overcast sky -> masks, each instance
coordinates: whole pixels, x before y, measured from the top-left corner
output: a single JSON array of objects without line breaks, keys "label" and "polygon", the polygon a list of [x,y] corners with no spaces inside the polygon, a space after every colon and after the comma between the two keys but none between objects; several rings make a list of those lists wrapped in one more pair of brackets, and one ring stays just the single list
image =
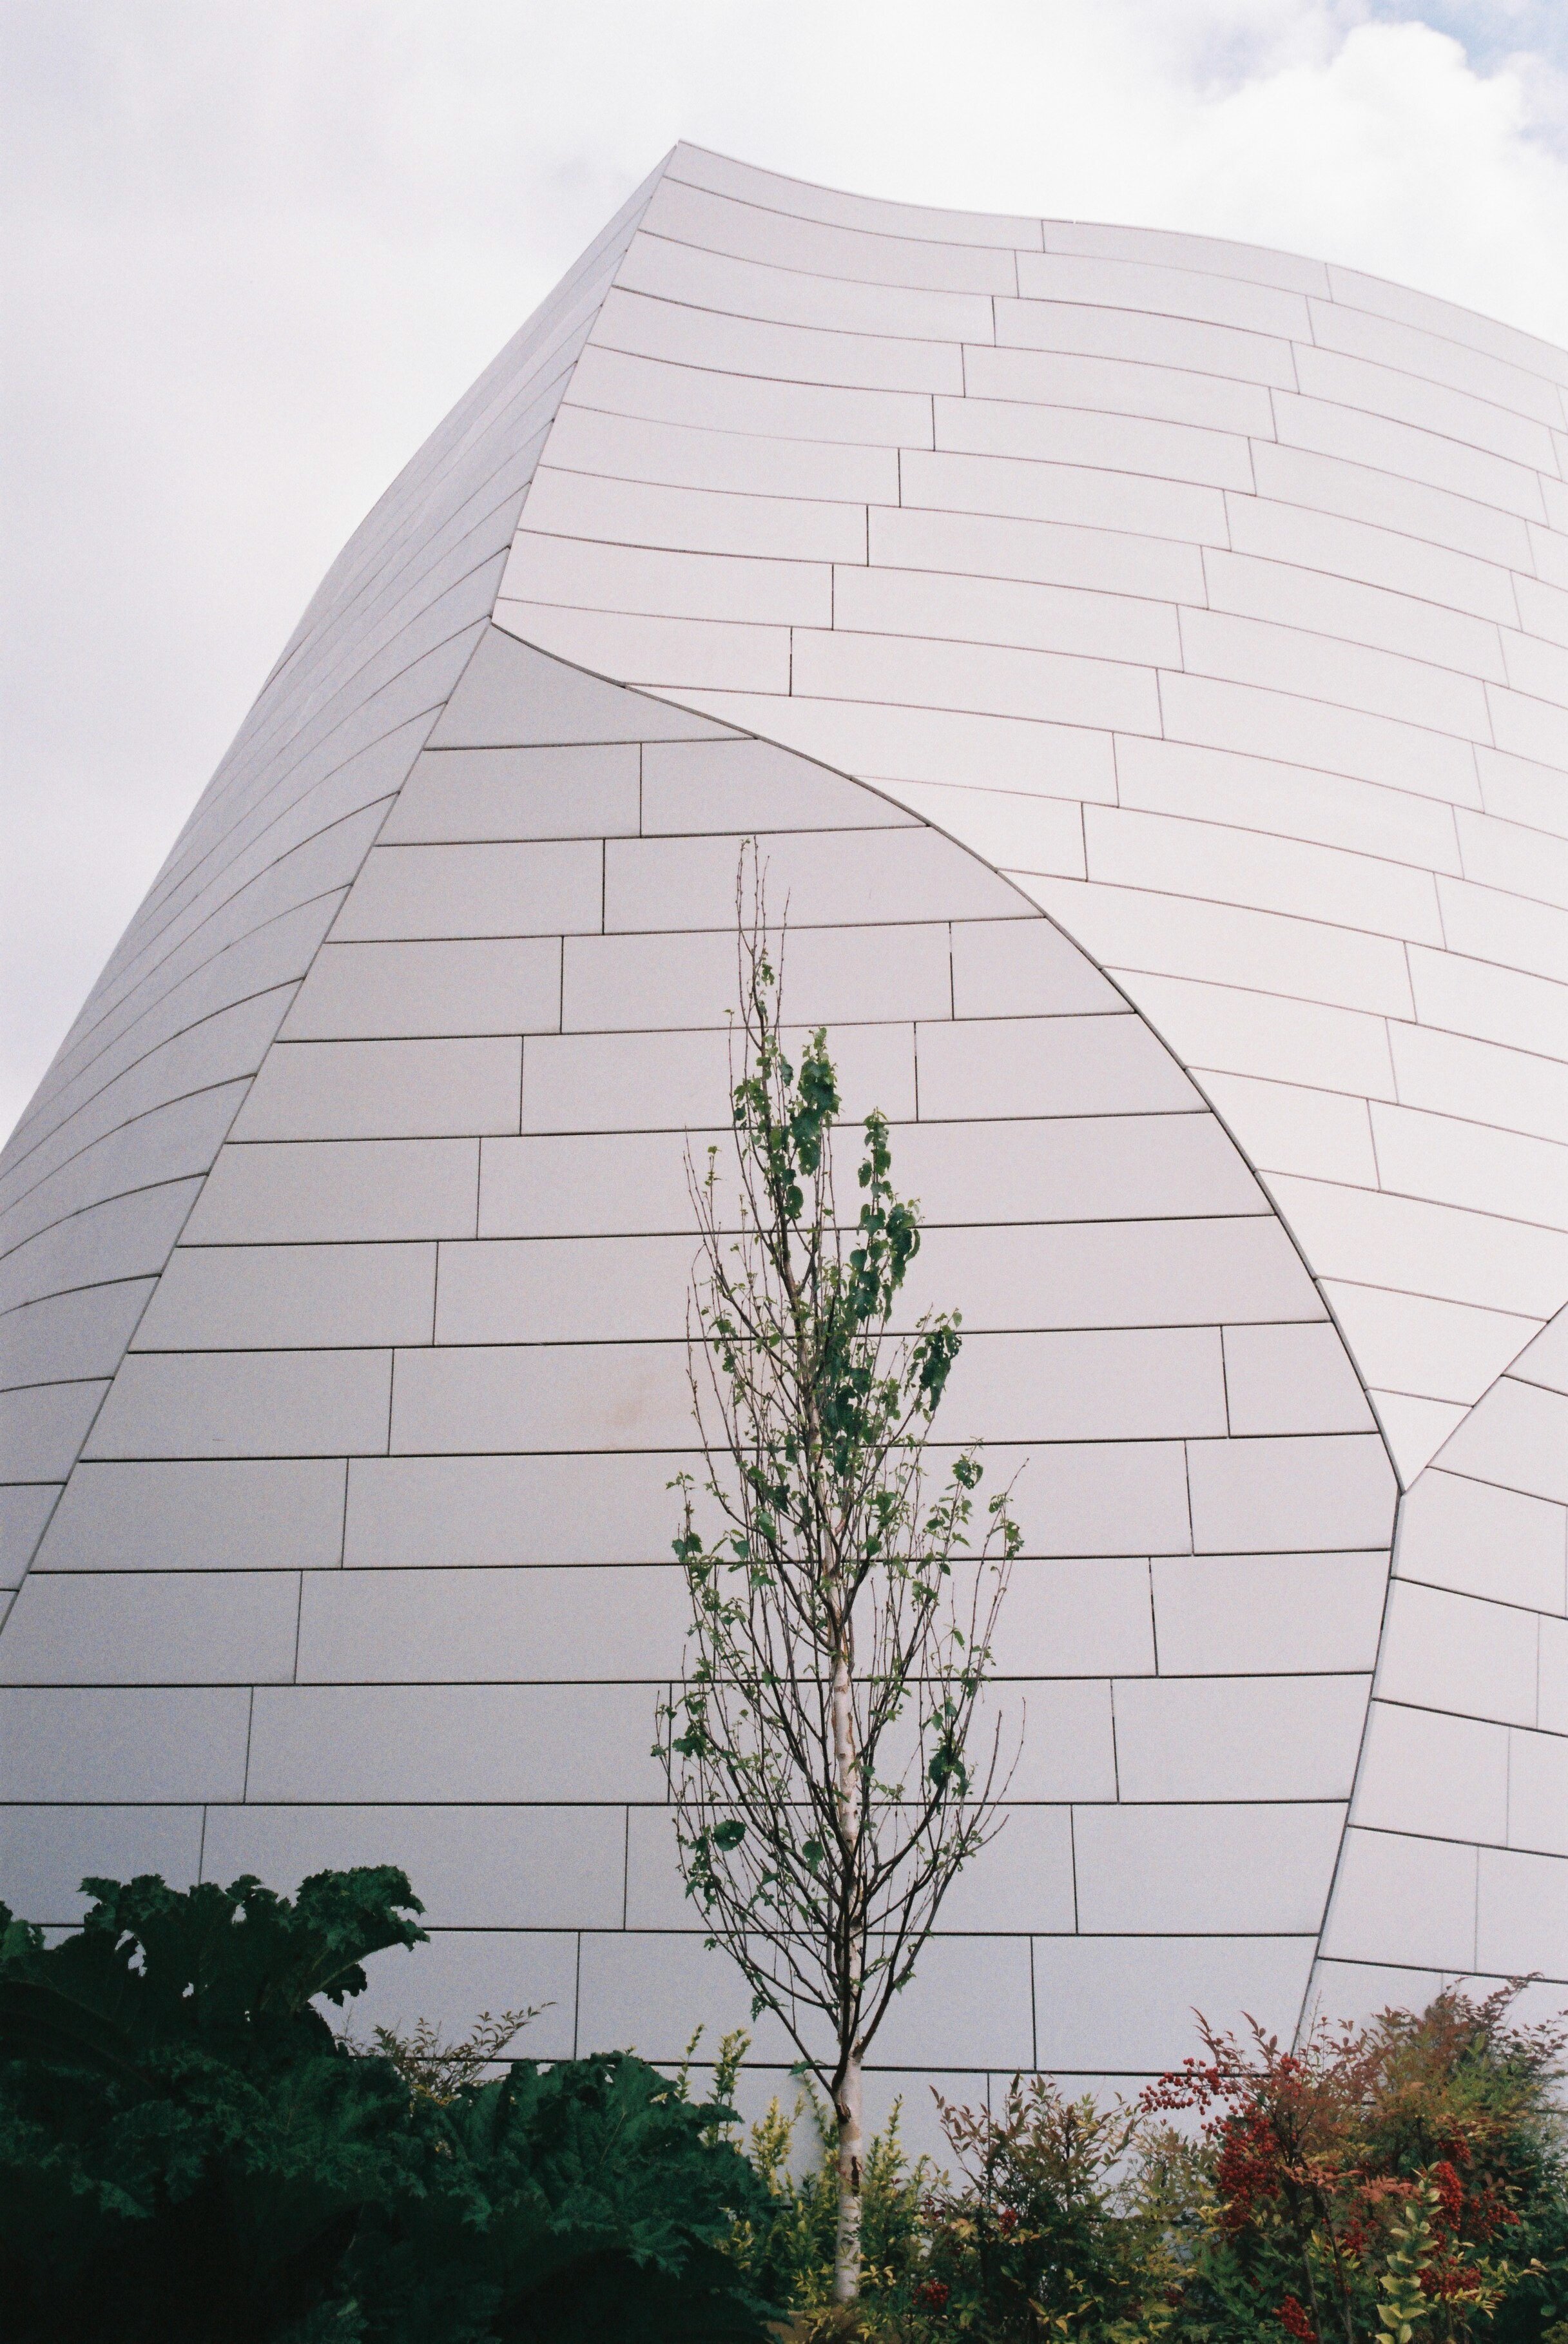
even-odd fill
[{"label": "overcast sky", "polygon": [[1568,342],[1568,8],[1563,0],[0,0],[8,208],[0,894],[0,1135],[9,1129],[330,559],[395,471],[632,187],[680,136],[784,171],[885,197],[1209,231],[1359,265]]}]

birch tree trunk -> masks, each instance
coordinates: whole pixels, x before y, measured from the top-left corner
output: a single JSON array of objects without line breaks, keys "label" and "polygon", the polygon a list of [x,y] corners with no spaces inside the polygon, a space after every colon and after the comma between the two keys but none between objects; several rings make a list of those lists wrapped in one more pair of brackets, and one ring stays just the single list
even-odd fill
[{"label": "birch tree trunk", "polygon": [[[845,2076],[835,2096],[838,2198],[834,2291],[835,2301],[845,2305],[856,2300],[860,2288],[863,2139],[863,2093],[860,2046],[854,2035],[858,2011],[849,2014],[849,2036],[839,2046]],[[853,1877],[860,1824],[855,1746],[852,1660],[845,1637],[835,1658],[832,1694],[833,1757],[845,1873]],[[852,1928],[849,1960],[851,1990],[860,1985],[859,1930]]]},{"label": "birch tree trunk", "polygon": [[858,2299],[861,2278],[862,2177],[864,2143],[862,2062],[857,2049],[850,2049],[844,2081],[836,2100],[838,2207],[834,2286],[835,2301],[850,2304]]}]

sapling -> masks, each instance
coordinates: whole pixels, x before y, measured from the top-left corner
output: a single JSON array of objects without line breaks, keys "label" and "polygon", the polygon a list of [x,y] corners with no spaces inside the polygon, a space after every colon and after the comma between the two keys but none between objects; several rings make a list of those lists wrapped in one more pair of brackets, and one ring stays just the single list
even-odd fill
[{"label": "sapling", "polygon": [[1020,1537],[1005,1491],[979,1501],[983,1466],[972,1445],[941,1461],[929,1454],[933,1425],[962,1341],[957,1311],[928,1311],[905,1334],[893,1331],[901,1288],[921,1242],[917,1207],[892,1187],[890,1127],[880,1111],[865,1116],[852,1219],[840,1213],[833,1162],[841,1093],[824,1028],[794,1052],[778,1023],[784,935],[770,940],[754,847],[747,845],[736,893],[741,1008],[732,1053],[733,1179],[721,1177],[719,1147],[687,1167],[700,1242],[688,1305],[688,1371],[705,1471],[678,1478],[683,1517],[675,1546],[691,1601],[684,1677],[660,1709],[660,1732],[686,1888],[751,1985],[754,2015],[773,2014],[825,2092],[834,2116],[838,2188],[835,2297],[849,2303],[859,2288],[864,2061],[894,1997],[908,1984],[948,1888],[1003,1821],[1002,1722],[983,1705],[997,1617]]}]

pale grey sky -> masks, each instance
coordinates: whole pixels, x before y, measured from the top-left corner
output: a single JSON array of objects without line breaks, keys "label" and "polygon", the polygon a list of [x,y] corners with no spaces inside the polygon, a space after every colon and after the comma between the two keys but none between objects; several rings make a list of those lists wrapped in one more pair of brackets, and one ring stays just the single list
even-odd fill
[{"label": "pale grey sky", "polygon": [[890,197],[1197,229],[1347,260],[1568,342],[1568,8],[1563,0],[3,0],[3,134],[9,190],[0,863],[0,1136],[9,1129],[327,564],[395,470],[619,203],[679,136],[803,177]]}]

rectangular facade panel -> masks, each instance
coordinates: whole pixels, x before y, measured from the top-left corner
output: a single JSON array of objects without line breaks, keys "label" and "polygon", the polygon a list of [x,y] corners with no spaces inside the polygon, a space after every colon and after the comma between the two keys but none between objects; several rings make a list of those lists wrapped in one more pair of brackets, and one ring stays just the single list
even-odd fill
[{"label": "rectangular facade panel", "polygon": [[624,1815],[615,1808],[255,1804],[213,1807],[207,1814],[203,1853],[203,1876],[222,1882],[252,1872],[278,1892],[292,1895],[300,1880],[315,1871],[390,1864],[406,1872],[425,1909],[422,1925],[430,1928],[538,1930],[618,1926],[623,1903]]},{"label": "rectangular facade panel", "polygon": [[[615,369],[624,369],[623,386],[634,383],[643,362],[594,350],[585,354],[573,385],[586,394],[597,387],[599,397],[563,404],[551,432],[551,464],[573,472],[718,491],[744,491],[776,499],[835,501],[855,505],[895,501],[897,494],[896,434],[885,445],[836,443],[829,438],[791,438],[777,430],[730,431],[695,422],[659,422],[625,410],[612,415],[598,409],[612,393]],[[732,395],[744,389],[720,378],[705,378]],[[644,370],[668,385],[671,372],[654,366]],[[926,403],[924,444],[930,445],[929,404]],[[912,397],[905,403],[911,418],[922,403]],[[765,386],[770,401],[776,399],[780,386]]]},{"label": "rectangular facade panel", "polygon": [[299,1618],[298,1681],[339,1683],[463,1681],[645,1682],[679,1673],[689,1609],[683,1577],[672,1560],[652,1567],[559,1570],[537,1565],[509,1569],[358,1570],[307,1575]]},{"label": "rectangular facade panel", "polygon": [[1365,1744],[1358,1774],[1355,1813],[1359,1826],[1431,1837],[1505,1844],[1509,1836],[1512,1736],[1505,1726],[1399,1704],[1380,1697],[1370,1707]]},{"label": "rectangular facade panel", "polygon": [[1037,2065],[1047,2071],[1078,2073],[1097,2079],[1116,2076],[1141,2077],[1162,2071],[1172,2056],[1172,2046],[1200,2050],[1192,2013],[1247,2009],[1265,2026],[1289,2040],[1299,2015],[1312,1959],[1312,1937],[1085,1937],[1035,1939],[1035,1990],[1037,2018]]},{"label": "rectangular facade panel", "polygon": [[61,1482],[72,1466],[109,1386],[102,1381],[38,1385],[0,1393],[0,1478],[14,1483]]},{"label": "rectangular facade panel", "polygon": [[1199,548],[1163,539],[1066,522],[896,505],[889,497],[869,511],[868,559],[875,567],[986,578],[1028,581],[1052,586],[1149,598],[1167,602],[1200,601],[1204,594],[1203,561]]},{"label": "rectangular facade panel", "polygon": [[337,1566],[342,1547],[346,1468],[343,1460],[293,1460],[129,1463],[84,1462],[75,1470],[36,1561],[40,1571],[316,1570]]},{"label": "rectangular facade panel", "polygon": [[[966,353],[966,383],[971,398],[1020,401],[1033,408],[1077,409],[1106,419],[1121,416],[1158,419],[1214,432],[1274,437],[1273,417],[1268,392],[1264,386],[1226,379],[1221,376],[1091,356],[1031,350],[1003,343],[996,347],[977,346]],[[1155,461],[1149,470],[1182,476],[1179,464]]]},{"label": "rectangular facade panel", "polygon": [[94,1430],[88,1453],[95,1458],[310,1457],[386,1451],[391,1353],[323,1350],[309,1352],[145,1355],[126,1359]]},{"label": "rectangular facade panel", "polygon": [[154,1288],[152,1280],[126,1280],[108,1286],[96,1286],[23,1305],[0,1318],[0,1390],[111,1376]]},{"label": "rectangular facade panel", "polygon": [[949,1379],[944,1432],[1011,1442],[1154,1440],[1220,1431],[1224,1404],[1218,1329],[1148,1328],[1123,1332],[986,1333],[968,1336]]},{"label": "rectangular facade panel", "polygon": [[840,631],[935,638],[1168,665],[1180,662],[1180,640],[1175,613],[1168,605],[1108,591],[909,568],[840,568],[835,572],[832,625]]},{"label": "rectangular facade panel", "polygon": [[1534,1615],[1515,1608],[1400,1581],[1391,1589],[1379,1683],[1381,1698],[1524,1727],[1535,1724],[1537,1714],[1538,1630]]},{"label": "rectangular facade panel", "polygon": [[1173,540],[1188,544],[1228,543],[1224,494],[1214,487],[1091,468],[950,450],[936,452],[919,441],[905,445],[901,456],[902,504],[913,508],[1050,522]]},{"label": "rectangular facade panel", "polygon": [[[733,908],[734,876],[732,871],[730,928],[700,935],[652,934],[566,940],[561,1020],[568,1032],[708,1026],[726,1031],[739,1004],[741,982]],[[809,1024],[947,1015],[952,999],[947,924],[933,920],[917,926],[813,928],[791,925],[784,951],[778,1008],[785,1019]],[[781,884],[768,902],[780,913],[790,900]],[[655,899],[651,899],[645,915],[656,918]]]},{"label": "rectangular facade panel", "polygon": [[299,1583],[286,1571],[213,1571],[195,1575],[120,1571],[106,1574],[33,1572],[24,1585],[9,1617],[0,1652],[0,1682],[67,1685],[243,1683],[286,1681],[293,1674]]},{"label": "rectangular facade panel", "polygon": [[153,1870],[177,1892],[190,1886],[198,1876],[203,1820],[199,1804],[147,1809],[129,1806],[0,1806],[0,1876],[5,1880],[5,1900],[19,1919],[47,1929],[77,1925],[92,1898],[80,1886],[86,1876],[120,1881]]},{"label": "rectangular facade panel", "polygon": [[391,1240],[473,1234],[479,1182],[480,1140],[470,1138],[236,1146],[226,1148],[214,1167],[184,1233],[187,1244],[210,1244]]},{"label": "rectangular facade panel", "polygon": [[1189,1444],[1189,1456],[1195,1541],[1200,1551],[1242,1552],[1295,1548],[1366,1548],[1386,1543],[1391,1532],[1396,1485],[1381,1440],[1371,1433]]},{"label": "rectangular facade panel", "polygon": [[767,741],[736,741],[728,743],[652,744],[642,753],[642,834],[646,835],[728,833],[739,837],[775,831],[905,827],[912,818],[892,802],[838,774],[808,765]]},{"label": "rectangular facade panel", "polygon": [[1338,1803],[1080,1807],[1073,1815],[1078,1926],[1086,1935],[1148,1935],[1178,1930],[1196,1935],[1309,1934],[1320,1926],[1328,1884],[1346,1811]]},{"label": "rectangular facade panel", "polygon": [[[523,1127],[526,1133],[706,1130],[724,1121],[732,1080],[727,1034],[716,1032],[530,1037],[525,1051]],[[915,1110],[915,1035],[909,1026],[838,1026],[832,1042],[846,1116],[858,1120],[875,1106],[893,1119],[912,1119]]]},{"label": "rectangular facade panel", "polygon": [[[1286,1234],[1272,1217],[1256,1215],[1240,1219],[1115,1222],[1007,1228],[928,1229],[896,1316],[907,1324],[926,1308],[960,1307],[966,1329],[1212,1326],[1219,1321],[1320,1319],[1322,1306]],[[1363,1401],[1354,1414],[1359,1388],[1336,1335],[1325,1328],[1330,1342],[1315,1372],[1316,1391],[1302,1390],[1293,1420],[1238,1425],[1232,1384],[1231,1430],[1341,1430],[1371,1426]],[[1254,1380],[1267,1375],[1261,1362],[1272,1337],[1304,1367],[1314,1353],[1310,1329],[1260,1329],[1251,1352],[1238,1329],[1238,1362],[1257,1360]],[[1272,1389],[1275,1415],[1289,1408],[1278,1377]],[[1313,1409],[1339,1415],[1335,1423],[1312,1422]],[[1261,1390],[1252,1405],[1259,1418],[1267,1406]]]},{"label": "rectangular facade panel", "polygon": [[[790,940],[805,928],[864,926],[868,949],[879,949],[879,929],[869,925],[867,908],[895,907],[901,922],[1017,918],[1017,896],[1004,880],[932,830],[855,830],[828,842],[813,834],[775,836],[766,847],[766,902],[773,920],[790,919]],[[718,927],[729,938],[736,932],[736,871],[741,864],[741,838],[706,839],[611,839],[604,847],[604,926],[609,933]]]},{"label": "rectangular facade panel", "polygon": [[1372,1414],[1338,1329],[1330,1326],[1230,1326],[1225,1329],[1224,1341],[1229,1421],[1232,1434],[1362,1431],[1373,1429]]},{"label": "rectangular facade panel", "polygon": [[544,748],[428,750],[417,760],[379,836],[384,844],[422,844],[566,837],[579,839],[634,833],[638,825],[638,744],[627,743]]},{"label": "rectangular facade panel", "polygon": [[1309,339],[1310,328],[1306,303],[1300,295],[1271,286],[1241,282],[1199,270],[1101,257],[1071,256],[1047,251],[1045,255],[1019,254],[1019,291],[1026,299],[1077,301],[1215,322],[1281,338]]},{"label": "rectangular facade panel", "polygon": [[[742,556],[810,563],[865,561],[865,508],[845,502],[716,490],[688,484],[661,485],[621,477],[613,456],[604,469],[610,476],[541,469],[531,485],[527,511],[528,531],[641,549],[662,548],[718,557]],[[542,589],[547,562],[533,570],[525,565],[519,572],[518,591],[526,596]],[[551,455],[561,460],[561,451],[551,442]]]},{"label": "rectangular facade panel", "polygon": [[451,1349],[400,1353],[393,1406],[391,1449],[396,1453],[684,1448],[691,1437],[691,1406],[683,1342]]},{"label": "rectangular facade panel", "polygon": [[[1104,1557],[1089,1560],[1022,1560],[1015,1565],[991,1649],[996,1673],[1007,1677],[1097,1677],[1152,1672],[1155,1664],[1154,1618],[1148,1562],[1142,1558]],[[994,1494],[987,1473],[981,1496]]]},{"label": "rectangular facade panel", "polygon": [[556,939],[493,939],[325,945],[281,1032],[286,1040],[497,1035],[554,1029],[560,1021],[561,945]]},{"label": "rectangular facade panel", "polygon": [[1411,1015],[1408,949],[1391,938],[1360,936],[1349,929],[1241,908],[1189,902],[1159,893],[1043,880],[1027,884],[1029,893],[1108,967],[1258,989],[1267,994],[1379,1015]]},{"label": "rectangular facade panel", "polygon": [[595,344],[584,349],[562,412],[582,408],[711,429],[884,450],[890,446],[931,446],[931,399],[921,394],[738,377],[709,366],[694,367]]},{"label": "rectangular facade panel", "polygon": [[962,359],[957,345],[744,318],[683,308],[641,294],[611,290],[592,332],[595,345],[677,364],[794,383],[908,392],[963,391]]},{"label": "rectangular facade panel", "polygon": [[[500,1138],[485,1142],[481,1183],[480,1235],[485,1238],[694,1232],[694,1213],[687,1180],[687,1150],[700,1171],[704,1169],[709,1134],[672,1131],[576,1135],[533,1134],[517,1140]],[[729,1146],[728,1135],[717,1131],[711,1136]]]},{"label": "rectangular facade panel", "polygon": [[1150,1119],[1118,1116],[1019,1118],[989,1125],[978,1150],[966,1125],[933,1123],[895,1127],[891,1135],[895,1180],[919,1198],[925,1228],[979,1223],[1121,1221],[1260,1215],[1267,1210],[1261,1192],[1226,1132],[1211,1116],[1192,1114]]},{"label": "rectangular facade panel", "polygon": [[345,1562],[349,1568],[425,1568],[443,1565],[660,1563],[669,1561],[681,1517],[681,1496],[668,1486],[681,1470],[696,1475],[703,1460],[692,1453],[659,1451],[651,1454],[440,1456],[354,1460],[350,1465]]},{"label": "rectangular facade panel", "polygon": [[1364,1675],[1324,1675],[1222,1680],[1123,1680],[1115,1687],[1119,1796],[1132,1802],[1310,1799],[1343,1802],[1351,1795],[1369,1688]]},{"label": "rectangular facade panel", "polygon": [[210,1689],[7,1689],[0,1690],[0,1773],[9,1799],[25,1802],[101,1800],[106,1783],[126,1803],[237,1799],[243,1795],[250,1693],[243,1687]]},{"label": "rectangular facade panel", "polygon": [[138,1350],[260,1349],[415,1343],[430,1340],[435,1307],[436,1248],[433,1244],[390,1245],[177,1248],[136,1333]]},{"label": "rectangular facade panel", "polygon": [[426,1686],[268,1686],[257,1690],[247,1796],[259,1802],[555,1802],[592,1805],[663,1798],[663,1777],[651,1753],[653,1698],[648,1687]]},{"label": "rectangular facade panel", "polygon": [[1314,451],[1306,447],[1254,442],[1252,457],[1259,497],[1384,528],[1504,568],[1531,569],[1531,542],[1524,520],[1436,484],[1405,476],[1402,470],[1350,458],[1349,451]]},{"label": "rectangular facade panel", "polygon": [[271,1053],[234,1127],[236,1140],[414,1138],[517,1129],[521,1042],[500,1038],[280,1043]]},{"label": "rectangular facade panel", "polygon": [[1333,1960],[1381,1962],[1394,1942],[1406,1961],[1463,1975],[1476,1968],[1476,1849],[1472,1846],[1353,1828],[1347,1834],[1322,1945],[1323,1955]]},{"label": "rectangular facade panel", "polygon": [[334,942],[464,936],[517,936],[598,930],[601,924],[602,851],[598,840],[382,846],[372,851],[334,928]]},{"label": "rectangular facade panel", "polygon": [[1400,1576],[1561,1616],[1568,1608],[1568,1508],[1435,1468],[1422,1475],[1404,1500],[1396,1564]]},{"label": "rectangular facade panel", "polygon": [[1375,1663],[1388,1575],[1386,1551],[1265,1555],[1156,1556],[1151,1566],[1159,1667],[1175,1677],[1224,1674],[1370,1672]]},{"label": "rectangular facade panel", "polygon": [[997,345],[1108,357],[1138,364],[1180,367],[1230,380],[1294,388],[1296,379],[1290,340],[1241,328],[1138,309],[1108,308],[1094,300],[1008,299],[998,297],[995,302]]},{"label": "rectangular facade panel", "polygon": [[1089,660],[1051,651],[953,644],[927,637],[827,632],[798,629],[794,631],[793,692],[807,698],[885,700],[939,709],[978,712],[1153,733],[1160,729],[1156,680],[1148,671],[1103,659]]},{"label": "rectangular facade panel", "polygon": [[999,1116],[1177,1112],[1199,1105],[1196,1090],[1139,1019],[1099,1016],[969,1020],[954,1026],[924,1025],[918,1037],[922,1119],[926,1120]]}]

